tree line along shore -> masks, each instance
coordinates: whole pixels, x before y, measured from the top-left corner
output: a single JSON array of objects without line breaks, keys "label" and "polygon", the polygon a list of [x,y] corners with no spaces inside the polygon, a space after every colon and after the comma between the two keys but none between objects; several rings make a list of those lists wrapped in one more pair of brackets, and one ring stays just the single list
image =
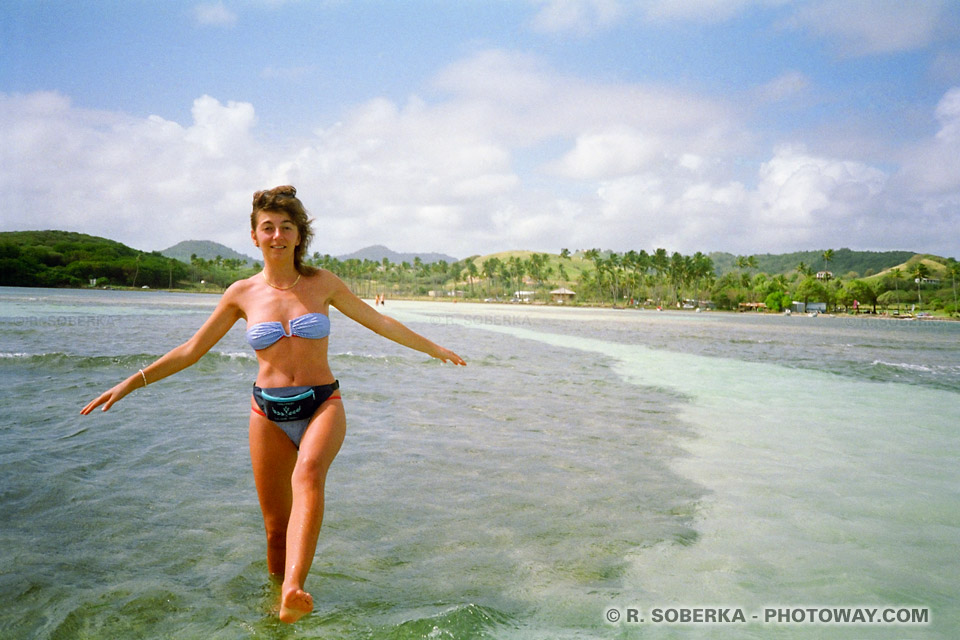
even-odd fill
[{"label": "tree line along shore", "polygon": [[[957,282],[960,278],[957,259],[907,252],[863,252],[844,249],[776,255],[736,256],[721,253],[685,255],[660,248],[653,251],[562,250],[558,253],[512,251],[448,262],[436,262],[345,259],[314,253],[307,262],[336,273],[361,297],[448,299],[540,303],[782,312],[798,302],[832,311],[902,315],[918,312],[947,316],[958,315]],[[258,272],[261,265],[233,258],[191,256],[189,263],[154,252],[143,252],[104,238],[63,231],[0,232],[0,286],[145,288],[219,292],[235,281]]]}]

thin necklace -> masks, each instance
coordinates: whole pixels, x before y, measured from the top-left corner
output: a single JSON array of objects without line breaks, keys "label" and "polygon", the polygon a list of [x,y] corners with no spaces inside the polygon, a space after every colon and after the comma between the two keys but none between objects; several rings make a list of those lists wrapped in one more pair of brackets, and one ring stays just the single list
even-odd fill
[{"label": "thin necklace", "polygon": [[264,281],[270,286],[275,289],[280,290],[287,290],[291,289],[296,286],[300,279],[303,274],[298,274],[297,278],[291,285],[284,287],[278,286],[272,283],[268,280],[266,276],[265,271],[261,271]]}]

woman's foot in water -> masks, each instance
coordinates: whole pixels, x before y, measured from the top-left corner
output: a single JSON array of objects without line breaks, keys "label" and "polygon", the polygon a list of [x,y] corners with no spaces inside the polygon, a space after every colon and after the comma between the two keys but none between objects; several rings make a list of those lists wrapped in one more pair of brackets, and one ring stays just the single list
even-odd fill
[{"label": "woman's foot in water", "polygon": [[313,607],[313,600],[310,594],[297,587],[293,587],[288,589],[284,589],[281,595],[279,618],[282,622],[289,623],[293,623],[312,611]]}]

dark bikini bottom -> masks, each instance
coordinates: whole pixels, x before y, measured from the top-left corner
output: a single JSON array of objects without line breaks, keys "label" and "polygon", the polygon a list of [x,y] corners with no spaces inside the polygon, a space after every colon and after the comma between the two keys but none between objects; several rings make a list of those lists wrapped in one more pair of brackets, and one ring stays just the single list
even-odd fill
[{"label": "dark bikini bottom", "polygon": [[[253,387],[253,399],[256,405],[252,410],[268,418],[284,431],[298,450],[304,433],[317,409],[339,390],[339,381],[330,384],[314,386],[299,386],[268,388]],[[334,399],[340,398],[338,393]]]}]

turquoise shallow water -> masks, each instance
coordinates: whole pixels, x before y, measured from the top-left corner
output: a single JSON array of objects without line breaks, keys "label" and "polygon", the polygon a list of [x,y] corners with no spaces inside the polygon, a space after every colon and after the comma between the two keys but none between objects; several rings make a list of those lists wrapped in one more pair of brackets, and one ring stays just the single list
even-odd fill
[{"label": "turquoise shallow water", "polygon": [[[239,325],[197,366],[130,396],[110,412],[81,418],[76,412],[91,397],[190,336],[216,303],[216,297],[159,293],[0,289],[0,381],[4,386],[0,459],[0,638],[594,638],[773,637],[953,638],[960,622],[955,596],[958,588],[960,405],[960,325],[837,318],[795,318],[389,302],[385,311],[469,358],[468,368],[452,368],[387,342],[334,313],[330,361],[343,386],[349,424],[347,441],[329,476],[327,513],[309,586],[317,600],[316,612],[291,629],[277,622],[270,612],[276,593],[265,572],[262,529],[246,451],[247,395],[257,367]],[[926,625],[691,624],[654,623],[653,610],[720,608],[762,615],[766,607],[921,608],[931,619]],[[616,625],[604,621],[610,609],[624,614]],[[639,611],[645,622],[626,622],[630,608]]]}]

